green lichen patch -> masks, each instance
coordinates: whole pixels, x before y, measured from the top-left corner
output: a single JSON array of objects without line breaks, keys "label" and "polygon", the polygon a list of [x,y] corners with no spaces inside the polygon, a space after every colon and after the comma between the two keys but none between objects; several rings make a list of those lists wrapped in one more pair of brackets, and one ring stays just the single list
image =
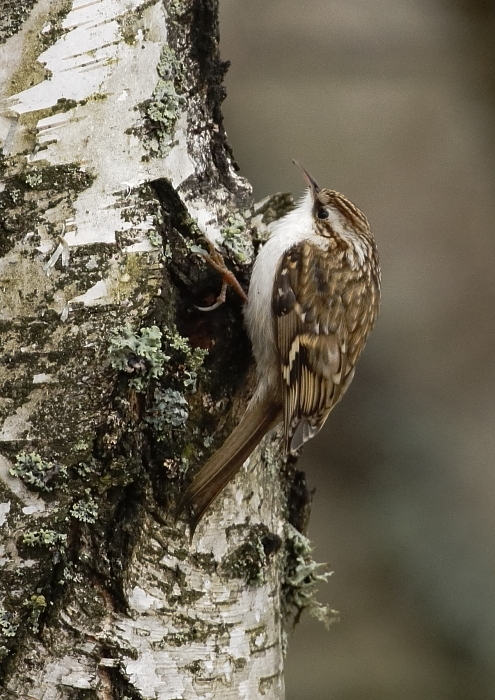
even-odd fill
[{"label": "green lichen patch", "polygon": [[202,453],[201,433],[197,428],[191,433],[186,430],[186,423],[191,416],[194,424],[197,415],[203,411],[201,397],[195,394],[198,382],[203,373],[202,369],[206,351],[192,348],[187,339],[181,335],[173,325],[163,331],[162,346],[167,357],[167,362],[163,375],[153,381],[153,385],[147,395],[147,406],[143,420],[152,431],[157,460],[161,465],[162,475],[172,478],[186,471],[191,461],[197,459]]},{"label": "green lichen patch", "polygon": [[139,393],[147,392],[151,386],[152,392],[147,395],[151,399],[145,413],[144,422],[151,427],[158,442],[171,441],[174,433],[187,422],[189,414],[189,405],[185,395],[196,391],[199,370],[203,363],[206,352],[200,349],[193,349],[185,338],[173,327],[162,332],[157,326],[145,327],[135,332],[127,325],[112,331],[109,344],[109,361],[112,367],[127,375],[129,386]]},{"label": "green lichen patch", "polygon": [[318,602],[315,598],[316,592],[319,584],[328,580],[331,572],[325,571],[327,565],[315,562],[312,556],[312,547],[309,540],[291,525],[287,523],[287,532],[285,544],[285,555],[284,578],[282,586],[282,607],[286,621],[296,625],[305,609],[310,615],[323,622],[327,627],[338,618],[338,613],[329,607]]},{"label": "green lichen patch", "polygon": [[184,65],[173,50],[168,46],[164,46],[157,67],[159,78],[154,90],[150,99],[143,102],[138,106],[144,121],[143,126],[132,130],[140,136],[150,155],[154,157],[164,157],[172,146],[175,126],[181,112],[185,106],[185,99],[181,89],[184,71]]},{"label": "green lichen patch", "polygon": [[164,336],[172,358],[176,360],[178,375],[184,390],[192,393],[196,391],[197,386],[198,374],[208,353],[207,350],[200,348],[192,348],[189,340],[180,334],[176,328],[173,326],[165,331]]},{"label": "green lichen patch", "polygon": [[29,189],[63,191],[69,190],[75,193],[79,193],[91,186],[95,179],[94,175],[83,168],[78,164],[63,164],[55,166],[41,165],[27,169],[18,178],[19,183],[24,183],[25,187]]},{"label": "green lichen patch", "polygon": [[23,451],[17,455],[15,464],[10,469],[11,475],[18,477],[28,486],[38,491],[50,492],[59,484],[67,478],[67,467],[58,463],[45,460],[38,454],[34,452],[27,452]]},{"label": "green lichen patch", "polygon": [[23,544],[29,547],[40,547],[52,550],[56,549],[59,550],[64,549],[67,542],[67,534],[58,532],[51,529],[42,527],[38,529],[25,532],[22,537],[22,544]]},{"label": "green lichen patch", "polygon": [[27,622],[31,628],[32,631],[36,633],[39,631],[39,618],[45,610],[47,606],[47,602],[45,596],[38,594],[34,594],[24,603],[24,607],[28,610],[28,615]]},{"label": "green lichen patch", "polygon": [[246,225],[246,222],[239,214],[229,217],[227,223],[221,230],[223,238],[223,245],[229,252],[232,258],[239,264],[244,264],[250,261],[253,255],[253,245],[251,236],[249,230]]},{"label": "green lichen patch", "polygon": [[25,181],[28,187],[32,189],[36,189],[41,185],[42,181],[42,176],[40,172],[36,172],[28,173],[25,177]]}]

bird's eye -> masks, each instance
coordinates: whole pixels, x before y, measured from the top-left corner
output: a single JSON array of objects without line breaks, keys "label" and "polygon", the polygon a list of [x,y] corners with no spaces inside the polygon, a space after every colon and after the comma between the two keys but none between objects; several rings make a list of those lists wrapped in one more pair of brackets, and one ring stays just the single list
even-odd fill
[{"label": "bird's eye", "polygon": [[326,219],[329,217],[329,213],[328,212],[325,208],[320,208],[317,213],[317,217],[320,219]]}]

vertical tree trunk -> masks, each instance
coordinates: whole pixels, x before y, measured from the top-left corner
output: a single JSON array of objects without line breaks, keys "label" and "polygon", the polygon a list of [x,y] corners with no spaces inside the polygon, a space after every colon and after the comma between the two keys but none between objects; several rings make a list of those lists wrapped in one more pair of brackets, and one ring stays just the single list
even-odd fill
[{"label": "vertical tree trunk", "polygon": [[186,522],[175,525],[171,514],[187,470],[197,468],[221,441],[246,404],[250,350],[242,326],[241,304],[235,299],[209,315],[196,310],[194,303],[209,303],[220,283],[193,252],[203,236],[222,245],[245,283],[253,256],[251,217],[261,232],[264,215],[252,207],[249,186],[235,173],[220,114],[225,66],[218,58],[217,0],[98,1],[39,0],[11,4],[2,14],[0,137],[2,145],[0,208],[1,453],[0,458],[0,684],[3,698],[72,699],[283,698],[282,629],[289,610],[310,605],[308,594],[317,578],[306,541],[287,521],[288,516],[300,530],[307,500],[304,484],[289,490],[294,468],[281,469],[277,437],[269,437],[208,514],[190,545]]}]

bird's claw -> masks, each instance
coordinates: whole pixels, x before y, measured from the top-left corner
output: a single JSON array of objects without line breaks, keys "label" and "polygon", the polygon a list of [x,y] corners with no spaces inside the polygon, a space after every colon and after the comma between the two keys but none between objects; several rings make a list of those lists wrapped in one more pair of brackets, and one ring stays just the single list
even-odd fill
[{"label": "bird's claw", "polygon": [[244,302],[248,302],[248,297],[234,274],[226,267],[224,259],[221,253],[216,249],[214,245],[210,240],[206,239],[206,241],[209,251],[208,253],[204,252],[198,253],[206,262],[222,276],[222,289],[215,302],[210,306],[204,307],[196,306],[200,311],[213,311],[226,301],[226,292],[229,285],[234,289]]},{"label": "bird's claw", "polygon": [[222,284],[222,289],[215,302],[211,305],[206,307],[195,305],[198,310],[205,312],[212,311],[216,309],[224,303],[226,299],[226,292],[228,287],[228,283],[224,280]]}]

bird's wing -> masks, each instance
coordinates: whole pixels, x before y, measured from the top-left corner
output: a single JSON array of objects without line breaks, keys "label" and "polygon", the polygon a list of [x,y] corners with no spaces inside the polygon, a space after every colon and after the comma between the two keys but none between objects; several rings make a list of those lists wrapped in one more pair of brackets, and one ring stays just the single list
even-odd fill
[{"label": "bird's wing", "polygon": [[361,343],[359,330],[366,314],[366,285],[359,283],[341,263],[341,258],[305,241],[289,249],[282,257],[275,277],[272,300],[275,323],[275,333],[280,361],[286,447],[288,451],[295,452],[321,428],[329,413],[342,396],[352,379],[354,366],[366,338]]}]

